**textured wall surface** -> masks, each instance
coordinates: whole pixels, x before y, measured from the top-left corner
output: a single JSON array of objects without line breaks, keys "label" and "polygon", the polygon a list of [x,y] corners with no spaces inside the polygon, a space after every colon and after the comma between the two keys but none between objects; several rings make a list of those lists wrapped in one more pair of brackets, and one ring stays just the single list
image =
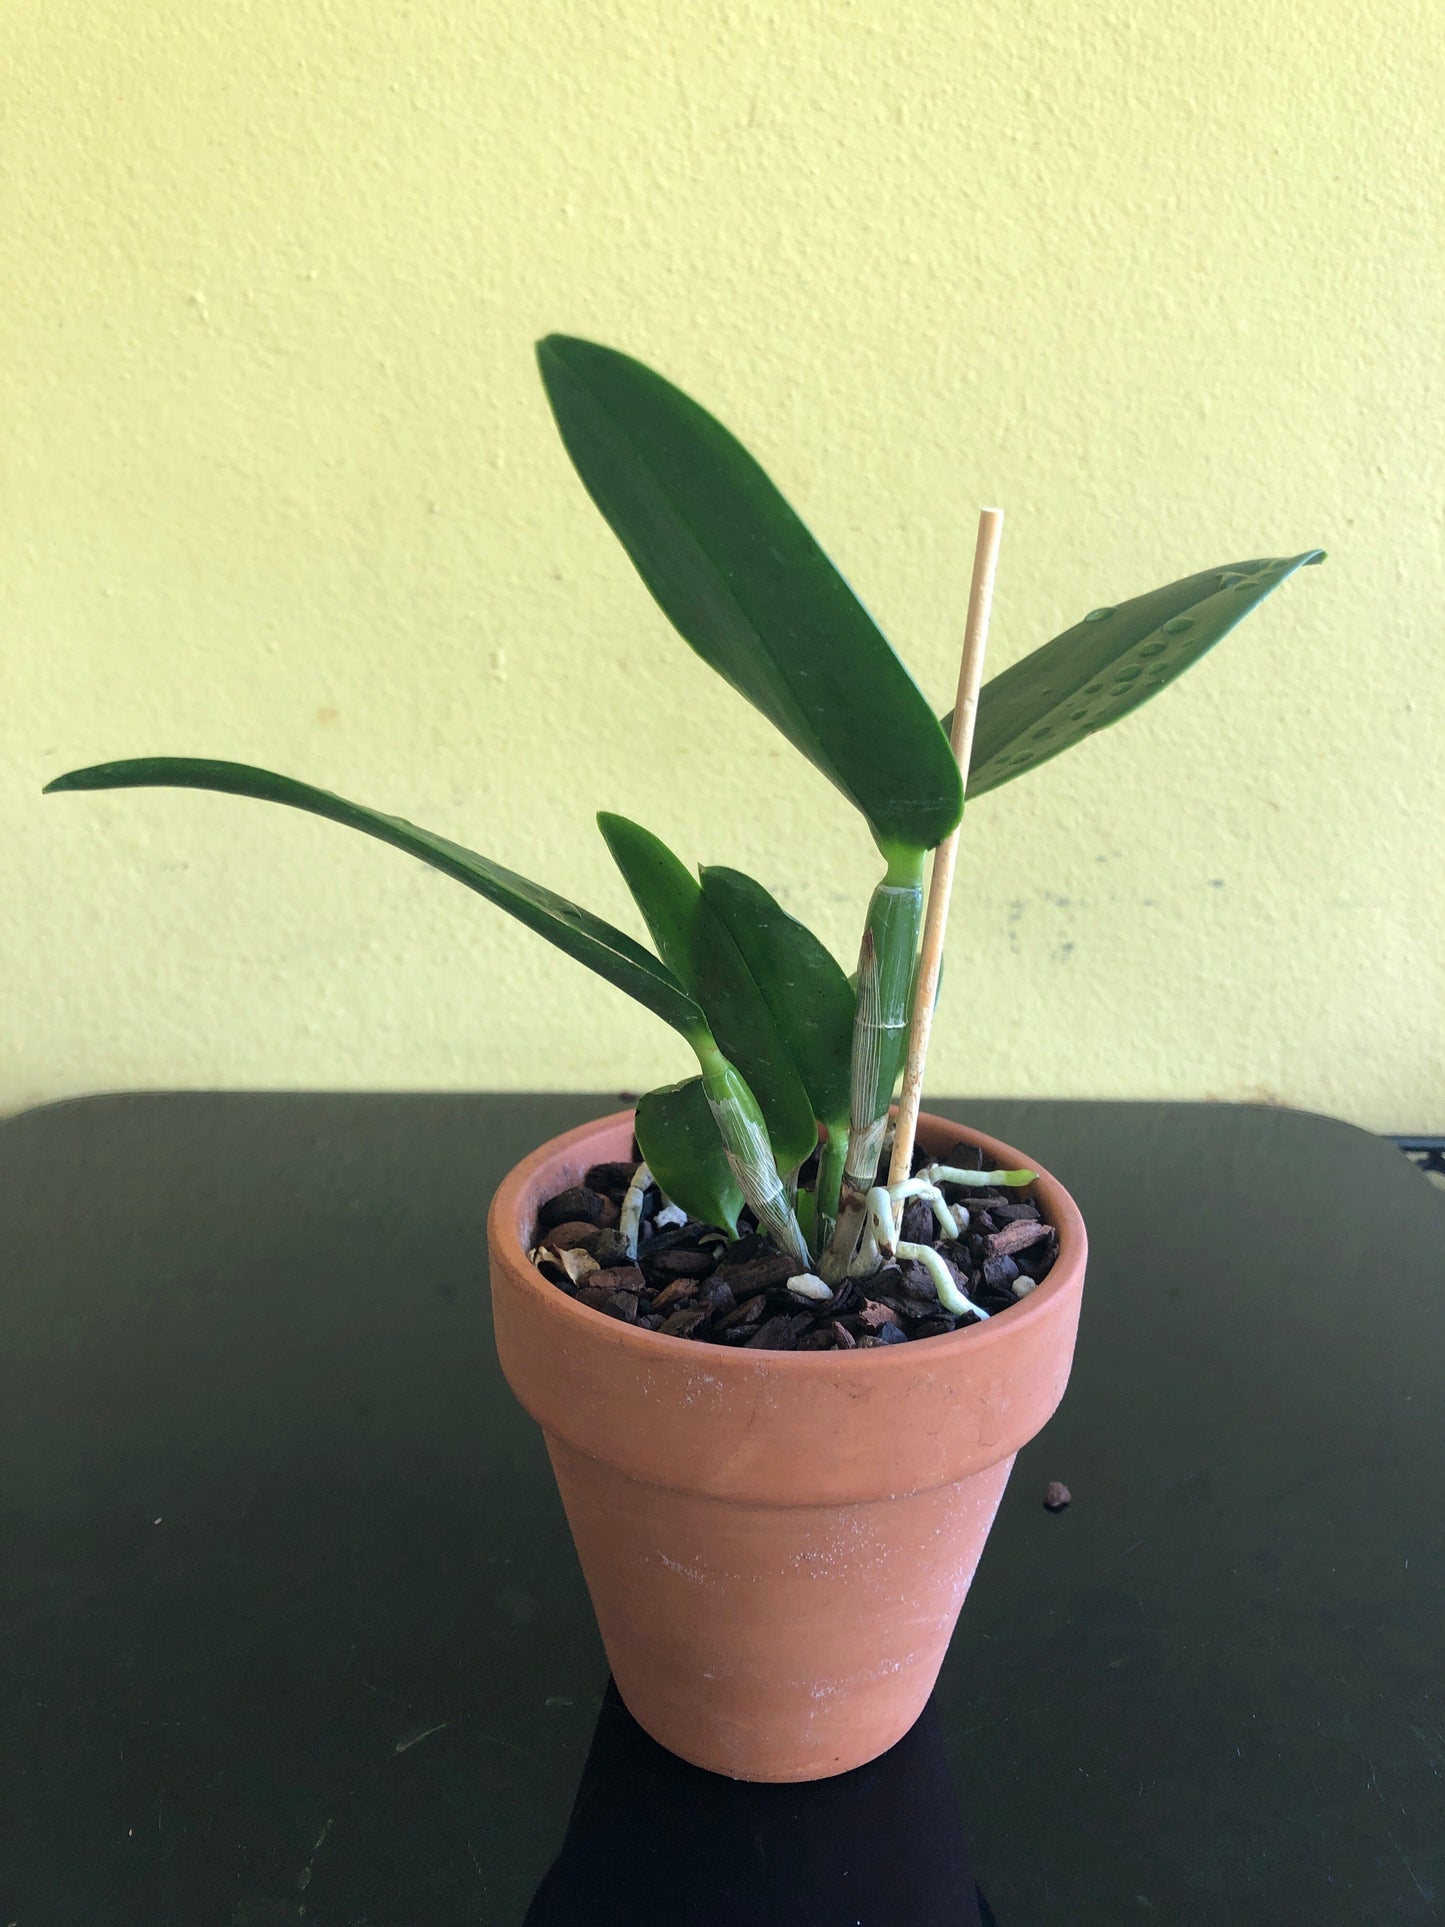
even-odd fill
[{"label": "textured wall surface", "polygon": [[949,1091],[1282,1099],[1385,1128],[1445,1128],[1442,608],[1442,33],[1430,5],[1052,0],[999,11],[948,0],[691,0],[200,6],[169,0],[18,0],[3,26],[3,686],[0,690],[0,1107],[123,1086],[641,1086],[689,1068],[672,1034],[473,896],[379,844],[262,804],[176,793],[39,798],[61,769],[145,751],[208,754],[268,764],[415,818],[637,927],[591,822],[599,805],[640,817],[688,856],[751,868],[851,961],[875,857],[846,805],[671,636],[573,477],[546,415],[530,344],[550,328],[593,335],[649,358],[718,411],[772,469],[942,707],[952,687],[977,504],[1008,509],[991,655],[998,669],[1086,611],[1200,567],[1323,544],[1330,562],[1297,578],[1157,704],[969,812],[932,1087]]}]

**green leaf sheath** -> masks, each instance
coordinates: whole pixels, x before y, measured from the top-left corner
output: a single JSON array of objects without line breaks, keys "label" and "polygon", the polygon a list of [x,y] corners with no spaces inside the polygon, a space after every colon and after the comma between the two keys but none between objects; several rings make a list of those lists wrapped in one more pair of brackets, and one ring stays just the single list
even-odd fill
[{"label": "green leaf sheath", "polygon": [[830,951],[802,924],[791,916],[759,882],[727,867],[707,867],[700,871],[703,895],[730,934],[767,1005],[791,1061],[806,1088],[815,1118],[826,1126],[841,1126],[849,1115],[848,1059],[856,1000],[847,978]]},{"label": "green leaf sheath", "polygon": [[1203,572],[1115,606],[1100,609],[991,680],[981,692],[968,787],[969,798],[978,796],[1039,765],[1130,713],[1191,667],[1264,598],[1301,567],[1323,561],[1324,552],[1315,548],[1290,558],[1254,560]]},{"label": "green leaf sheath", "polygon": [[665,966],[625,933],[556,894],[459,845],[398,818],[357,805],[308,784],[243,764],[190,758],[145,758],[104,764],[71,772],[48,784],[46,793],[155,787],[207,790],[284,804],[350,827],[402,850],[463,883],[655,1013],[694,1044],[708,1036],[704,1016]]},{"label": "green leaf sheath", "polygon": [[540,371],[559,431],[580,478],[658,604],[691,647],[780,730],[863,813],[880,845],[935,846],[957,825],[962,809],[961,780],[946,737],[904,666],[826,554],[753,457],[716,419],[664,378],[626,355],[583,340],[551,335],[537,346]]},{"label": "green leaf sheath", "polygon": [[812,1106],[765,999],[732,938],[693,875],[655,835],[627,819],[604,811],[598,818],[599,827],[653,937],[663,961],[703,1013],[720,1052],[741,1072],[762,1110],[781,1174],[792,1170],[812,1153],[817,1137]]},{"label": "green leaf sheath", "polygon": [[[897,864],[873,893],[863,939],[854,1033],[854,1088],[852,1092],[852,1129],[857,1140],[886,1117],[907,1055],[907,1031],[913,1008],[913,972],[923,917],[923,852],[916,852],[912,865]],[[878,1154],[875,1146],[872,1163],[849,1152],[848,1175],[872,1182]],[[876,979],[870,995],[863,984],[870,957]]]},{"label": "green leaf sheath", "polygon": [[642,1154],[655,1179],[667,1196],[695,1217],[736,1236],[738,1214],[745,1200],[733,1172],[701,1077],[647,1092],[637,1104],[635,1129]]},{"label": "green leaf sheath", "polygon": [[835,1222],[820,1262],[820,1275],[831,1284],[845,1276],[864,1222],[867,1192],[874,1183],[894,1089],[906,1055],[918,938],[923,915],[922,851],[896,861],[873,893],[861,947],[851,1065],[850,1129]]},{"label": "green leaf sheath", "polygon": [[744,1078],[720,1053],[699,1050],[703,1088],[724,1147],[727,1161],[746,1200],[756,1216],[760,1229],[804,1271],[810,1266],[810,1254],[797,1219],[789,1192],[778,1170],[776,1157],[759,1104]]}]

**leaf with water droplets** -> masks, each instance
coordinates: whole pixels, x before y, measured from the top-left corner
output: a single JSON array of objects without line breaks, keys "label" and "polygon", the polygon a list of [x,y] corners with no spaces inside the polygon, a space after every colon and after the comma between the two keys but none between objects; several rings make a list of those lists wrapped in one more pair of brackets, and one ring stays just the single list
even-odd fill
[{"label": "leaf with water droplets", "polygon": [[1298,568],[1323,560],[1324,551],[1310,550],[1290,558],[1264,558],[1203,572],[1131,600],[1091,611],[1082,621],[990,681],[981,691],[968,792],[972,799],[1037,766],[1129,713],[1198,661],[1260,601]]}]

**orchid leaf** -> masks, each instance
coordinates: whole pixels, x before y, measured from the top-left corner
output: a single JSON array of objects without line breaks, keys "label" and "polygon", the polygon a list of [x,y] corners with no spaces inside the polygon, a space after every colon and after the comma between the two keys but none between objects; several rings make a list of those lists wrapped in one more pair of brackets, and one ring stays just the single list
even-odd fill
[{"label": "orchid leaf", "polygon": [[665,614],[692,648],[779,729],[863,813],[881,847],[932,848],[956,826],[962,810],[961,782],[947,739],[911,677],[832,562],[754,458],[714,417],[665,379],[633,358],[590,342],[554,334],[537,346],[540,371],[561,437],[584,485]]},{"label": "orchid leaf", "polygon": [[976,797],[1036,767],[1136,709],[1198,661],[1267,595],[1299,568],[1322,561],[1325,553],[1317,548],[1289,558],[1255,560],[1206,571],[1114,606],[1094,610],[1082,621],[992,679],[981,691],[967,795]]},{"label": "orchid leaf", "polygon": [[809,1155],[817,1142],[813,1109],[768,1004],[724,922],[707,899],[697,879],[655,835],[625,818],[605,812],[598,815],[599,827],[649,929],[663,961],[704,1014],[717,1046],[751,1087],[764,1118],[780,1172],[791,1171]]},{"label": "orchid leaf", "polygon": [[826,1125],[844,1125],[849,1114],[849,1061],[856,997],[840,964],[812,932],[789,914],[763,886],[745,874],[726,867],[706,867],[700,872],[704,896],[728,929],[771,1012],[790,1057],[808,1093],[816,1120]]},{"label": "orchid leaf", "polygon": [[744,1197],[733,1173],[701,1077],[651,1091],[637,1102],[634,1127],[642,1154],[654,1178],[668,1197],[694,1217],[736,1235]]},{"label": "orchid leaf", "polygon": [[243,764],[191,758],[144,758],[97,765],[68,773],[47,785],[47,793],[152,787],[174,787],[214,791],[289,805],[358,830],[413,855],[481,895],[649,1009],[690,1040],[707,1035],[704,1017],[664,964],[620,930],[556,894],[459,845],[398,818],[357,805],[311,785]]}]

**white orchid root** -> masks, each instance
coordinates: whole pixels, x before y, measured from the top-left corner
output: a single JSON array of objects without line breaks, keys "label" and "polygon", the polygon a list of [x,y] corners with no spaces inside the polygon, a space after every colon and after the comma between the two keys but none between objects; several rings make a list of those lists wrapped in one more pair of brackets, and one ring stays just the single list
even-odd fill
[{"label": "white orchid root", "polygon": [[874,1186],[867,1195],[867,1221],[862,1243],[849,1275],[864,1280],[884,1261],[909,1258],[921,1264],[928,1273],[941,1305],[956,1316],[972,1313],[982,1320],[990,1315],[961,1290],[941,1255],[930,1246],[898,1239],[903,1204],[910,1197],[920,1196],[926,1198],[945,1237],[957,1238],[970,1221],[966,1209],[958,1209],[963,1225],[932,1182],[920,1175],[891,1187]]},{"label": "white orchid root", "polygon": [[871,1225],[866,1222],[856,1251],[847,1269],[846,1278],[862,1281],[873,1276],[883,1263],[875,1233]]},{"label": "white orchid root", "polygon": [[987,1320],[990,1314],[974,1302],[960,1289],[940,1254],[930,1246],[901,1241],[896,1248],[896,1255],[901,1258],[909,1258],[921,1263],[929,1273],[941,1304],[954,1315],[973,1313],[981,1320]]},{"label": "white orchid root", "polygon": [[957,1239],[969,1225],[970,1217],[966,1208],[953,1209],[935,1185],[921,1174],[890,1187],[878,1186],[869,1191],[867,1198],[866,1234],[885,1259],[895,1257],[903,1203],[910,1198],[921,1197],[928,1202],[941,1232],[946,1238]]},{"label": "white orchid root", "polygon": [[1038,1173],[1026,1170],[975,1171],[936,1163],[921,1168],[916,1176],[937,1185],[946,1183],[964,1187],[1008,1187],[1021,1186],[1034,1181]]},{"label": "white orchid root", "polygon": [[[846,1268],[846,1277],[863,1283],[883,1265],[901,1258],[915,1260],[927,1270],[941,1304],[957,1317],[969,1312],[984,1320],[991,1315],[962,1292],[942,1256],[930,1246],[900,1240],[902,1206],[908,1199],[918,1197],[928,1201],[942,1236],[955,1240],[970,1226],[970,1212],[961,1204],[949,1204],[939,1187],[944,1184],[970,1188],[1022,1186],[1035,1180],[1037,1173],[1027,1170],[974,1171],[935,1162],[891,1187],[874,1185],[862,1200],[862,1219],[856,1250]],[[825,1263],[819,1268],[825,1272],[832,1268]]]},{"label": "white orchid root", "polygon": [[966,1209],[961,1209],[962,1224],[936,1185],[926,1174],[921,1172],[915,1177],[901,1181],[887,1190],[896,1207],[910,1197],[922,1197],[928,1201],[940,1230],[945,1237],[956,1239],[969,1224],[969,1215]]}]

